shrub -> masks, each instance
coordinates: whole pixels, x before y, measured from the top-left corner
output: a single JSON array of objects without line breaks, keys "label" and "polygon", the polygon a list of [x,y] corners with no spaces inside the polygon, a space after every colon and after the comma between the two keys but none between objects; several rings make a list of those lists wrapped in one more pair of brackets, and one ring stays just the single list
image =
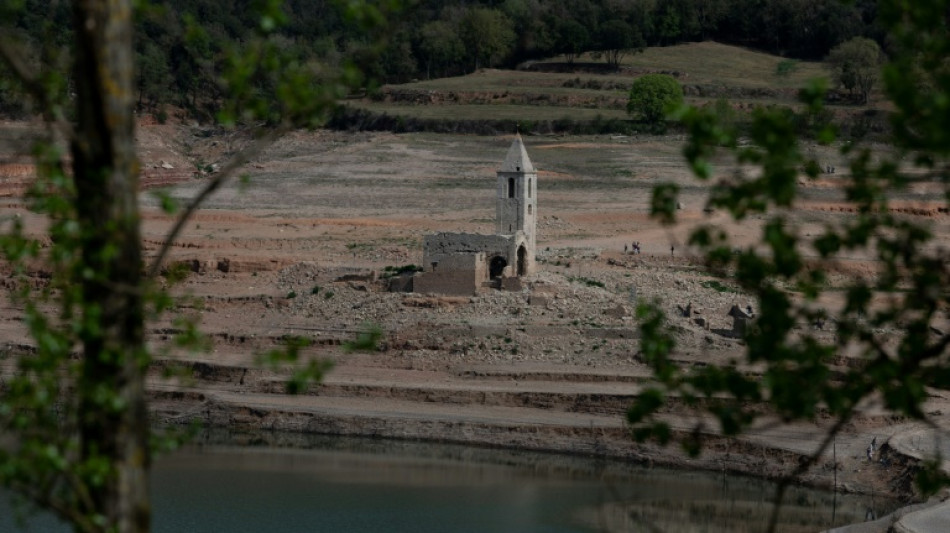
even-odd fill
[{"label": "shrub", "polygon": [[423,267],[411,264],[400,266],[395,266],[389,265],[384,267],[382,277],[388,278],[403,274],[423,271]]},{"label": "shrub", "polygon": [[638,78],[633,82],[630,92],[627,108],[628,113],[633,117],[651,124],[661,124],[671,108],[683,103],[683,91],[679,83],[671,76],[664,74],[648,74]]},{"label": "shrub", "polygon": [[584,277],[572,277],[568,279],[573,282],[581,283],[590,287],[594,287],[605,288],[605,284],[597,280],[592,279]]}]

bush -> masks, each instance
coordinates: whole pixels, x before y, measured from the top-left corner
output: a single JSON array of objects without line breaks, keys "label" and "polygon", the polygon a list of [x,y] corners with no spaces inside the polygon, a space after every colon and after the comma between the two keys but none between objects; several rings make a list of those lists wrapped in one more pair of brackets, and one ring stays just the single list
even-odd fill
[{"label": "bush", "polygon": [[584,277],[576,276],[578,277],[570,277],[569,281],[581,283],[589,287],[605,288],[605,284],[597,280],[592,279]]},{"label": "bush", "polygon": [[403,274],[423,271],[423,267],[411,264],[400,266],[395,266],[389,265],[384,268],[382,276],[388,278]]},{"label": "bush", "polygon": [[835,80],[838,84],[848,90],[850,94],[859,96],[862,103],[867,103],[872,89],[878,79],[883,55],[879,45],[871,39],[861,37],[857,37],[840,44],[830,51],[827,60]]},{"label": "bush", "polygon": [[649,74],[639,77],[633,82],[630,92],[627,108],[628,113],[633,117],[651,124],[662,124],[671,109],[683,103],[683,90],[679,83],[671,76],[664,74]]}]

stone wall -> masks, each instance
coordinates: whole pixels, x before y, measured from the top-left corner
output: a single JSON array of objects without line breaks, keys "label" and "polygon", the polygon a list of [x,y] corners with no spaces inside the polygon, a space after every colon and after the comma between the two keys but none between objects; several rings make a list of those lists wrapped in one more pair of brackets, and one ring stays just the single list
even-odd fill
[{"label": "stone wall", "polygon": [[495,256],[503,256],[511,265],[514,259],[510,256],[511,240],[507,236],[455,233],[438,233],[424,236],[424,252],[423,267],[428,273],[432,268],[432,263],[444,261],[446,257],[456,254],[469,255],[483,252],[488,260]]},{"label": "stone wall", "polygon": [[432,262],[437,263],[435,267],[427,260],[426,271],[415,276],[413,280],[413,292],[420,293],[432,293],[463,296],[475,294],[479,289],[482,282],[488,278],[487,266],[485,252],[476,253],[456,253],[432,256]]}]

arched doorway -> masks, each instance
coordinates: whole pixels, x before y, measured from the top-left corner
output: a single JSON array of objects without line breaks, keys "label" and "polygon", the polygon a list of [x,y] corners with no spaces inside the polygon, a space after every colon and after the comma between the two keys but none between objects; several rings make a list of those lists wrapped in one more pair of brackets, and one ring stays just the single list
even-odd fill
[{"label": "arched doorway", "polygon": [[517,270],[518,276],[523,276],[527,274],[527,252],[525,246],[521,245],[518,249],[517,254]]},{"label": "arched doorway", "polygon": [[496,256],[491,259],[489,266],[489,270],[490,278],[496,278],[501,276],[505,268],[508,266],[507,261],[504,257],[500,256]]}]

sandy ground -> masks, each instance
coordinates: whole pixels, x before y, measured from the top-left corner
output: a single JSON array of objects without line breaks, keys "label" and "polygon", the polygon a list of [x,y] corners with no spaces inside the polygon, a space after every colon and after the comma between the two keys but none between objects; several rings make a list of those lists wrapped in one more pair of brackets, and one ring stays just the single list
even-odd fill
[{"label": "sandy ground", "polygon": [[[632,443],[623,425],[623,412],[649,375],[640,359],[634,310],[637,299],[659,299],[672,316],[677,305],[693,304],[710,326],[676,318],[677,358],[684,366],[723,363],[741,357],[742,345],[730,336],[729,307],[753,303],[739,293],[715,288],[686,243],[689,231],[701,223],[722,224],[738,246],[757,244],[760,218],[730,224],[724,214],[704,211],[708,185],[693,181],[679,153],[682,139],[674,137],[526,137],[526,147],[538,171],[539,270],[519,292],[490,291],[463,298],[388,292],[379,277],[386,267],[422,263],[422,236],[439,231],[492,232],[495,177],[512,137],[371,134],[316,131],[289,134],[245,167],[248,180],[234,180],[204,206],[176,242],[169,261],[186,265],[193,273],[173,291],[189,299],[182,312],[197,317],[214,344],[208,354],[168,356],[188,362],[191,381],[152,380],[156,418],[171,423],[195,420],[220,425],[454,441],[619,457],[780,478],[816,447],[827,421],[787,426],[766,422],[740,441],[721,440],[711,431],[709,452],[699,459],[686,458],[677,449]],[[881,444],[917,432],[901,446],[926,452],[936,437],[912,422],[896,419],[869,403],[803,481],[863,493],[908,498],[914,460],[887,450],[868,462],[864,449],[873,437]],[[164,185],[184,203],[209,179],[205,170],[224,163],[245,141],[206,128],[152,125],[139,132],[146,186]],[[337,363],[323,385],[301,396],[280,395],[282,372],[259,367],[255,359],[289,335],[301,335],[314,341],[305,358],[325,357]],[[806,237],[849,215],[838,203],[842,164],[830,147],[808,147],[840,172],[814,182],[801,181],[802,203],[788,215]],[[28,160],[11,156],[0,170],[3,213],[20,215],[32,231],[40,231],[44,220],[25,211],[18,195],[29,181]],[[651,187],[668,180],[682,186],[681,224],[665,228],[648,218]],[[923,186],[896,199],[911,215],[932,221],[941,246],[950,238],[949,217],[933,208],[930,190]],[[173,220],[158,210],[153,188],[143,191],[145,242],[150,255],[162,244]],[[370,323],[382,328],[380,350],[370,354],[346,354],[339,346],[359,334]],[[25,345],[16,305],[0,308],[2,335],[12,345]],[[829,268],[840,279],[873,272],[874,264],[858,254]],[[675,406],[668,414],[675,427],[687,431],[702,419]],[[154,326],[150,342],[161,347],[176,333],[167,317]],[[927,408],[940,419],[950,416],[950,404],[944,394],[935,394]],[[3,139],[6,154],[23,135],[17,125],[7,125]],[[624,246],[640,242],[642,255],[625,254]]]}]

